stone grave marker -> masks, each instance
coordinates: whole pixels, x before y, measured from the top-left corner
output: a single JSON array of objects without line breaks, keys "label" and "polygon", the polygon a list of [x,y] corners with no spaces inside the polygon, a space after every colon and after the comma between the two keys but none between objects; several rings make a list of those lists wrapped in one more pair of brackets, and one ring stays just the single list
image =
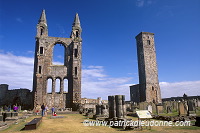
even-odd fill
[{"label": "stone grave marker", "polygon": [[148,105],[147,108],[147,109],[151,114],[152,112],[152,105]]},{"label": "stone grave marker", "polygon": [[179,109],[179,116],[186,116],[188,113],[188,108],[185,102],[180,102],[178,103]]},{"label": "stone grave marker", "polygon": [[163,106],[162,105],[158,105],[157,104],[156,109],[157,114],[162,114],[163,112]]}]

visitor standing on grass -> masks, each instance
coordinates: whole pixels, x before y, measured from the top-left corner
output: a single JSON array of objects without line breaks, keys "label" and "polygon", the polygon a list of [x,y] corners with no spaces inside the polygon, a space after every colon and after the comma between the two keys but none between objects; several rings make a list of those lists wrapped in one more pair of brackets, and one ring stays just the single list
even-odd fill
[{"label": "visitor standing on grass", "polygon": [[16,111],[17,113],[18,107],[14,105],[13,109],[15,113]]},{"label": "visitor standing on grass", "polygon": [[52,106],[51,111],[52,111],[52,115],[54,115],[55,110],[54,106]]},{"label": "visitor standing on grass", "polygon": [[42,117],[43,117],[45,112],[45,108],[44,103],[41,107],[42,111]]}]

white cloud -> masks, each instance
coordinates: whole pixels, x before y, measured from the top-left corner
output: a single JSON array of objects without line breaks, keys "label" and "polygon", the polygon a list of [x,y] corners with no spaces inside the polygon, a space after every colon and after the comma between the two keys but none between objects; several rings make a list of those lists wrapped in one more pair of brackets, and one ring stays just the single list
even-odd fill
[{"label": "white cloud", "polygon": [[10,53],[5,53],[7,54],[1,53],[0,54],[0,67],[1,65],[0,74],[0,78],[1,84],[8,84],[12,89],[21,88],[32,88],[33,66],[33,58],[26,57],[20,56],[16,56]]},{"label": "white cloud", "polygon": [[193,96],[200,95],[200,81],[184,81],[182,82],[176,82],[172,83],[166,82],[160,82],[160,83],[162,98],[175,97],[179,96],[183,96],[184,93],[190,96]]},{"label": "white cloud", "polygon": [[[126,95],[126,100],[127,100],[131,99],[129,97],[130,93],[129,86],[133,84],[132,81],[133,79],[130,77],[122,77],[118,78],[112,77],[106,74],[103,66],[87,66],[82,69],[82,97],[93,98],[101,97],[106,100],[109,95],[115,95],[119,94],[122,95]],[[32,90],[33,67],[33,58],[22,56],[17,56],[11,53],[0,53],[0,67],[1,65],[0,74],[0,84],[9,84],[9,89],[26,88]],[[183,82],[177,82],[173,83],[165,82],[160,82],[160,85],[162,94],[162,98],[169,97],[181,96],[185,93],[188,95],[199,95],[200,93],[200,81],[185,81]]]}]

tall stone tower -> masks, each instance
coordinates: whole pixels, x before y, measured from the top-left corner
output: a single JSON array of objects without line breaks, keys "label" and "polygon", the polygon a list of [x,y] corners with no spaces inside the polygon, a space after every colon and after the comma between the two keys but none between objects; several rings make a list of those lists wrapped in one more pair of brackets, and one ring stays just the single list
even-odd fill
[{"label": "tall stone tower", "polygon": [[[59,108],[71,107],[75,110],[79,104],[81,99],[81,62],[82,42],[81,35],[82,29],[80,25],[80,22],[78,14],[76,14],[72,27],[71,37],[69,38],[52,37],[48,36],[48,29],[46,17],[45,10],[43,10],[40,18],[37,25],[36,45],[35,48],[34,72],[33,78],[34,108],[37,106],[41,106],[43,103],[51,107],[53,106]],[[59,51],[64,53],[64,65],[54,65],[52,61],[53,61],[53,52],[55,44],[59,44],[64,47],[64,51]],[[51,93],[47,93],[47,83],[48,79],[52,80]],[[64,92],[64,82],[66,78],[68,81],[68,93]],[[60,91],[55,93],[55,86],[59,86]],[[60,80],[60,84],[56,85],[56,79]]]},{"label": "tall stone tower", "polygon": [[136,36],[137,48],[138,63],[139,79],[139,85],[135,85],[130,87],[132,95],[131,97],[135,96],[141,100],[135,100],[141,102],[145,101],[148,102],[161,103],[161,95],[159,83],[158,78],[158,72],[156,58],[156,53],[154,41],[154,34],[152,33],[146,32],[142,32]]}]

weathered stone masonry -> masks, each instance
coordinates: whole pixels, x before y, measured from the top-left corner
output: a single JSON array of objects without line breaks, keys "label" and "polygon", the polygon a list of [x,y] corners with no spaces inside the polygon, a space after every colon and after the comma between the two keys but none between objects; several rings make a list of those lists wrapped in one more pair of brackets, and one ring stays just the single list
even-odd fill
[{"label": "weathered stone masonry", "polygon": [[142,32],[136,36],[137,48],[138,65],[139,77],[139,84],[131,86],[130,85],[130,90],[131,100],[134,102],[145,102],[143,101],[150,102],[159,103],[163,102],[161,100],[160,88],[158,78],[158,74],[156,58],[156,52],[154,42],[154,34],[152,33],[146,32]]},{"label": "weathered stone masonry", "polygon": [[[33,78],[33,82],[34,104],[34,108],[38,105],[46,104],[50,107],[54,106],[58,108],[72,107],[75,109],[80,102],[81,98],[81,60],[82,44],[81,33],[82,31],[78,14],[76,14],[74,21],[70,38],[50,37],[48,35],[48,29],[45,11],[43,10],[37,26],[36,44],[35,51],[34,73]],[[61,44],[64,48],[64,65],[54,65],[52,61],[54,45]],[[47,93],[47,83],[48,79],[52,79],[52,93]],[[59,93],[55,93],[56,79],[60,79],[60,89]],[[68,93],[64,93],[64,79],[68,79]]]}]

